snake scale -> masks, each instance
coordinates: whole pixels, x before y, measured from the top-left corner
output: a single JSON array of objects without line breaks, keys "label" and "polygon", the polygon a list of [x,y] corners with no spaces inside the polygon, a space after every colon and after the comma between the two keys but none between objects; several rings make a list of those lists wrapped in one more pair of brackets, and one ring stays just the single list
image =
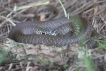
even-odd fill
[{"label": "snake scale", "polygon": [[[50,20],[41,22],[42,21],[35,20],[37,21],[27,21],[19,23],[11,30],[9,34],[9,38],[10,38],[16,41],[17,42],[32,44],[44,44],[49,45],[62,46],[70,44],[76,43],[81,39],[84,37],[86,37],[86,39],[89,39],[91,35],[92,31],[92,28],[90,23],[84,18],[80,17],[81,21],[82,21],[82,25],[84,29],[84,31],[82,35],[81,36],[77,36],[75,33],[77,32],[73,29],[69,27],[73,27],[72,22],[72,17],[69,19],[68,19],[65,17],[61,17],[59,18]],[[36,32],[39,31],[43,31],[44,29],[44,33],[46,33],[47,32],[47,34],[37,34]],[[54,35],[49,35],[49,34],[53,34]],[[66,35],[70,34],[69,35],[69,36]],[[48,33],[47,30],[49,31]],[[77,38],[79,37],[80,39]]]}]

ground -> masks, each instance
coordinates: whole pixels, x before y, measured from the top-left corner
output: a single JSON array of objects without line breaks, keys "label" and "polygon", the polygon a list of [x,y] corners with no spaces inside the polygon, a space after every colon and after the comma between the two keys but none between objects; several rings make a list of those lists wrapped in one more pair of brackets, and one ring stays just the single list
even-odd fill
[{"label": "ground", "polygon": [[[51,1],[43,0],[0,0],[0,52],[0,62],[1,66],[0,67],[0,71],[51,71],[95,71],[106,71],[106,67],[105,69],[106,63],[106,56],[105,49],[106,51],[105,40],[106,31],[105,33],[106,27],[106,1],[104,0],[49,0]],[[74,44],[68,47],[66,46],[61,47],[42,45],[34,45],[30,44],[18,43],[8,38],[9,31],[11,30],[13,26],[18,23],[23,21],[27,21],[32,20],[34,21],[39,18],[37,17],[38,13],[36,13],[37,7],[38,9],[40,5],[47,5],[45,4],[49,5],[48,4],[52,5],[57,8],[58,12],[59,10],[58,17],[66,16],[67,14],[71,16],[78,15],[79,15],[87,19],[93,27],[97,33],[104,37],[104,41],[102,40],[103,43],[102,43],[98,41],[98,45],[100,46],[90,49],[89,48],[86,52],[82,51],[83,49],[78,44]],[[43,21],[45,20],[45,15],[41,15],[40,20]],[[87,57],[83,55],[86,55],[83,53],[87,53]],[[65,8],[66,12],[64,10]],[[90,63],[94,62],[93,63],[93,64]]]}]

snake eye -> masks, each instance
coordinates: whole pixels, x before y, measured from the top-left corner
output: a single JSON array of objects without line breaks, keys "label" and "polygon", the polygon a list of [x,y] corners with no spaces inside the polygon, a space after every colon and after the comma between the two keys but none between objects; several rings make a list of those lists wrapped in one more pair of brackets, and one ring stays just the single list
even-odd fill
[{"label": "snake eye", "polygon": [[40,33],[46,35],[46,33],[44,32]]}]

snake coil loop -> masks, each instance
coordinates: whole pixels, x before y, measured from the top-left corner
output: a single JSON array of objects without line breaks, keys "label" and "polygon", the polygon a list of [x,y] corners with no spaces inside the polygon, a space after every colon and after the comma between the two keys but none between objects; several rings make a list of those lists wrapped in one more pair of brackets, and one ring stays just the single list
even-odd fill
[{"label": "snake coil loop", "polygon": [[[82,35],[80,36],[76,36],[75,32],[76,34],[75,30],[72,30],[73,29],[69,30],[71,29],[69,28],[72,27],[72,17],[69,19],[65,18],[67,17],[62,17],[60,18],[54,19],[41,22],[42,21],[28,21],[17,24],[10,32],[9,34],[9,38],[10,38],[16,41],[17,42],[25,43],[34,44],[45,44],[49,45],[62,46],[70,44],[76,43],[81,39],[84,37],[86,37],[86,39],[89,39],[90,37],[91,32],[92,34],[92,28],[90,25],[89,27],[90,23],[84,18],[80,17],[80,18],[82,22],[82,26],[84,29],[84,31]],[[48,30],[51,31],[51,30],[55,32],[56,32],[56,33],[55,37],[54,35],[50,35],[46,34],[47,35],[39,34],[35,33],[36,29],[37,30],[43,31],[44,29],[44,32]],[[41,7],[43,8],[37,9],[36,14],[38,18],[39,16],[38,12],[43,10],[41,9],[47,9],[47,5],[46,7],[44,6]],[[56,11],[56,10],[58,10],[53,7],[49,6],[49,9],[47,10],[52,10],[53,12],[52,8],[53,10],[54,8],[57,13],[59,11]],[[71,33],[69,32],[71,31],[74,32],[70,35],[68,36],[66,35]],[[47,12],[47,14],[52,14],[49,12]],[[60,36],[57,34],[60,34],[64,36]],[[49,17],[46,19],[50,18],[52,17]],[[79,37],[80,39],[77,38]]]}]

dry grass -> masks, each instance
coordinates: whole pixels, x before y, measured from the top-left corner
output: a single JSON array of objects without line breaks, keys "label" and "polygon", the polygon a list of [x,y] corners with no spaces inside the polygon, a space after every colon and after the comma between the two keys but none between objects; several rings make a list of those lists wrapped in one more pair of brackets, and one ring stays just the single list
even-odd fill
[{"label": "dry grass", "polygon": [[[17,22],[18,23],[24,21],[31,20],[35,20],[35,14],[36,8],[40,5],[44,5],[49,3],[50,4],[57,8],[59,11],[59,17],[64,16],[65,16],[64,14],[63,7],[62,9],[61,5],[58,0],[49,0],[51,1],[43,0],[37,0],[39,1],[31,0],[0,0],[0,49],[6,48],[11,47],[10,49],[15,46],[16,48],[18,45],[18,44],[13,42],[9,40],[9,43],[7,38],[9,31],[13,28],[11,27],[15,26]],[[106,1],[104,0],[62,0],[62,2],[65,8],[67,13],[69,13],[70,16],[76,15],[78,14],[84,17],[89,20],[96,31],[100,34],[105,37],[105,36],[106,34]],[[106,65],[106,54],[103,48],[101,47],[104,46],[105,48],[105,44],[101,44],[101,46],[99,48],[91,49],[92,55],[93,58],[95,63],[100,64],[101,71],[105,71],[106,71],[105,67]],[[69,63],[74,65],[68,65],[68,67],[67,69],[67,65],[64,64],[62,68],[64,68],[65,71],[73,71],[77,69],[80,70],[78,69],[85,66],[78,61],[76,60],[72,63]],[[27,70],[25,71],[28,71],[28,69],[32,69],[32,71],[37,71],[38,68],[42,71],[49,68],[49,66],[45,67],[45,68],[37,66],[31,66],[30,68],[30,63],[26,62],[27,68]],[[0,67],[1,68],[3,69],[4,68],[12,69],[12,65],[16,65],[15,69],[19,68],[20,69],[24,70],[23,65],[19,64],[18,66],[19,62],[15,63],[14,62],[11,64],[7,66],[11,66],[9,68],[5,66],[6,67]],[[56,71],[60,71],[63,69],[59,68],[62,66],[56,66],[51,62],[48,63],[53,66],[55,67],[50,71],[54,70]],[[70,57],[77,53],[75,53],[78,49],[74,48],[71,48],[69,51],[69,52],[72,51],[71,53]],[[40,58],[41,62],[43,59],[44,58]],[[74,64],[75,61],[79,64]],[[27,49],[28,46],[25,45]],[[105,38],[104,38],[105,42],[106,40]],[[61,55],[60,53],[60,55],[58,54],[60,57]],[[12,43],[12,45],[9,44]],[[22,67],[17,67],[20,66]],[[7,46],[8,43],[8,47]],[[22,46],[24,46],[23,44]],[[66,50],[68,49],[64,49]],[[66,52],[68,51],[64,51]],[[74,52],[73,54],[72,52]],[[48,56],[50,56],[49,54]],[[66,66],[66,68],[64,67]],[[104,68],[104,70],[102,69]],[[15,71],[14,69],[13,71]]]}]

